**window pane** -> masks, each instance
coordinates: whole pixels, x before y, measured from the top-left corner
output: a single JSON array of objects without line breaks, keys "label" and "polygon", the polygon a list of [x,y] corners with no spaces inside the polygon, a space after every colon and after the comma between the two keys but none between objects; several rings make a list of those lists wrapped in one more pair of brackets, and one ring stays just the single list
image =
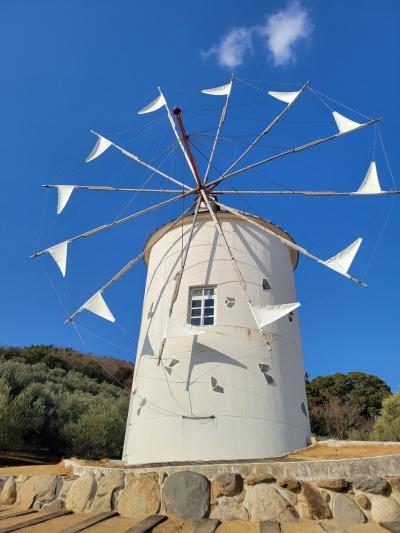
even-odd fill
[{"label": "window pane", "polygon": [[204,289],[204,294],[207,295],[213,295],[214,293],[214,289],[212,288],[208,288],[210,289]]},{"label": "window pane", "polygon": [[192,309],[191,316],[194,317],[200,317],[201,315],[201,309]]},{"label": "window pane", "polygon": [[206,308],[207,307],[214,307],[214,300],[212,299],[206,299],[204,304]]},{"label": "window pane", "polygon": [[199,326],[201,323],[201,319],[199,318],[191,318],[191,324],[197,326]]},{"label": "window pane", "polygon": [[192,303],[192,308],[197,308],[201,307],[201,300],[193,300]]},{"label": "window pane", "polygon": [[204,320],[204,325],[210,325],[214,324],[214,317],[205,317]]},{"label": "window pane", "polygon": [[[214,308],[205,308],[204,313],[205,316],[213,316],[214,314]],[[192,314],[193,316],[193,311]]]},{"label": "window pane", "polygon": [[202,294],[202,290],[200,289],[192,289],[192,296],[201,296]]}]

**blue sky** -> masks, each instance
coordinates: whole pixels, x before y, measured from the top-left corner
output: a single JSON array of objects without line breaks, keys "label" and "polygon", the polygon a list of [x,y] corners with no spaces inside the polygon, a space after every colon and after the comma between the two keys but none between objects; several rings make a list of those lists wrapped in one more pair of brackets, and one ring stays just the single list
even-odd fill
[{"label": "blue sky", "polygon": [[[62,215],[56,216],[56,191],[41,189],[43,183],[141,186],[150,174],[113,150],[88,165],[83,162],[95,142],[90,128],[107,134],[112,140],[158,164],[169,154],[162,168],[191,182],[181,157],[166,150],[173,140],[162,111],[143,117],[135,112],[155,97],[157,84],[161,85],[171,106],[178,105],[184,110],[184,119],[198,151],[210,151],[210,128],[215,128],[222,100],[201,95],[199,90],[227,82],[232,71],[240,80],[235,82],[221,149],[214,166],[226,167],[233,156],[282,109],[282,105],[265,94],[267,90],[294,90],[308,79],[312,87],[367,116],[385,118],[379,127],[396,180],[400,163],[398,145],[399,43],[400,4],[396,0],[369,1],[303,2],[261,1],[143,2],[100,0],[38,1],[2,0],[0,7],[0,41],[2,53],[1,118],[1,214],[2,260],[0,264],[2,295],[0,343],[10,345],[50,343],[133,360],[135,354],[145,273],[142,263],[104,294],[118,322],[115,326],[87,313],[77,320],[84,345],[72,326],[64,326],[65,314],[80,305],[142,248],[145,239],[157,226],[178,215],[183,205],[169,207],[118,228],[78,242],[70,248],[67,276],[64,280],[48,255],[32,262],[28,255],[90,228],[160,201],[158,196],[134,197],[129,195],[75,191]],[[398,234],[400,227],[399,205],[391,197],[369,198],[249,198],[249,204],[232,197],[231,204],[268,218],[288,230],[297,242],[324,259],[330,257],[362,235],[365,240],[350,271],[370,284],[366,290],[302,257],[296,275],[306,370],[312,375],[359,370],[380,375],[395,391],[400,383],[398,338],[399,260]],[[279,188],[277,182],[290,189],[355,190],[361,183],[373,155],[374,131],[371,127],[231,180],[233,188]],[[308,91],[250,158],[249,162],[336,131],[329,109]],[[394,188],[381,147],[376,143],[376,160],[383,189]],[[327,99],[328,105],[355,120],[361,117]],[[167,186],[154,176],[148,186]]]}]

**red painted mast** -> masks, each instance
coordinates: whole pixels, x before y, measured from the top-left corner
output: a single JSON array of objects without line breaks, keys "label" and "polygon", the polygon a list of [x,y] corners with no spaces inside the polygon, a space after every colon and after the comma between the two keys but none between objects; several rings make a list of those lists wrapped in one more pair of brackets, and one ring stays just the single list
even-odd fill
[{"label": "red painted mast", "polygon": [[177,122],[181,131],[182,137],[189,159],[191,163],[194,174],[199,190],[204,188],[202,183],[196,163],[189,143],[188,138],[181,116],[181,109],[176,106],[173,110],[173,114],[175,115]]}]

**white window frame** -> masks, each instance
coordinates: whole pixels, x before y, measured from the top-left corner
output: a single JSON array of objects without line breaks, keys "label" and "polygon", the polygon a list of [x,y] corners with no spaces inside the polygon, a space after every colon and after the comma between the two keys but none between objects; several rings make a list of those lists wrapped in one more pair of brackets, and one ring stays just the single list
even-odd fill
[{"label": "white window frame", "polygon": [[[194,286],[189,288],[188,323],[192,325],[206,327],[212,326],[216,324],[216,320],[217,288],[215,285],[204,285],[202,286]],[[206,316],[205,313],[205,300],[213,299],[214,303],[213,310],[214,308],[213,319],[213,324],[204,324],[205,319],[210,317],[210,315]],[[193,300],[201,300],[200,313],[199,317],[192,317],[192,304]],[[197,319],[195,318],[200,318],[200,324],[192,324],[192,319]],[[213,289],[213,295],[209,295],[205,294],[205,290]],[[194,295],[192,292],[198,290],[202,291],[202,295]]]}]

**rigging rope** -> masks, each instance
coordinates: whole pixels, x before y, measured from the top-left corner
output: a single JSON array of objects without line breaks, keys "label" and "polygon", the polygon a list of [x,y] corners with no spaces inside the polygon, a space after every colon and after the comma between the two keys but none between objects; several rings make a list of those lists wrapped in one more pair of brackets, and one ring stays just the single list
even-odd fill
[{"label": "rigging rope", "polygon": [[332,111],[333,111],[328,104],[319,98],[318,94],[319,95],[341,106],[358,115],[369,120],[373,119],[372,118],[367,116],[352,108],[330,97],[315,89],[308,85],[308,89],[316,96]]}]

